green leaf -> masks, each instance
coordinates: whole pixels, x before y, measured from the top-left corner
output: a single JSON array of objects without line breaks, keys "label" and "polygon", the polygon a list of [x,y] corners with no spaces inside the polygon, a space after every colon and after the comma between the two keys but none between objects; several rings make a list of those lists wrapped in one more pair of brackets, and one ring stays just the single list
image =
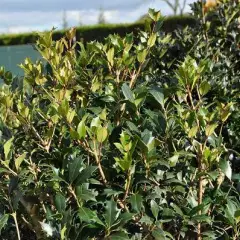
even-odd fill
[{"label": "green leaf", "polygon": [[105,107],[102,112],[99,114],[99,118],[102,120],[105,120],[106,122],[107,116],[107,111]]},{"label": "green leaf", "polygon": [[168,232],[166,232],[159,228],[154,230],[153,230],[152,234],[155,240],[167,240],[172,239],[172,240],[175,238]]},{"label": "green leaf", "polygon": [[84,201],[92,201],[96,202],[96,196],[99,194],[93,190],[88,189],[88,184],[84,184],[82,185],[77,187],[76,189],[76,193],[78,198]]},{"label": "green leaf", "polygon": [[196,135],[198,130],[198,126],[196,125],[197,126],[193,126],[190,130],[188,134],[189,139],[190,138],[194,138]]},{"label": "green leaf", "polygon": [[160,11],[155,11],[155,10],[151,8],[148,10],[148,14],[151,19],[156,22],[159,20],[161,15]]},{"label": "green leaf", "polygon": [[171,206],[175,211],[175,212],[181,216],[185,216],[184,215],[181,209],[180,208],[180,207],[173,203],[170,204]]},{"label": "green leaf", "polygon": [[142,63],[146,60],[147,54],[148,54],[147,49],[146,49],[139,51],[137,55],[137,60],[141,63]]},{"label": "green leaf", "polygon": [[9,139],[4,145],[4,150],[5,160],[9,160],[10,156],[10,152],[14,138],[13,137]]},{"label": "green leaf", "polygon": [[77,131],[80,138],[81,139],[85,138],[86,134],[86,130],[85,121],[80,121],[79,125],[78,123]]},{"label": "green leaf", "polygon": [[137,194],[133,194],[130,199],[131,206],[134,211],[135,212],[140,213],[142,211],[143,205],[143,199],[141,195]]},{"label": "green leaf", "polygon": [[154,220],[148,216],[147,215],[143,215],[139,221],[141,223],[143,223],[149,226],[151,226],[153,224]]},{"label": "green leaf", "polygon": [[67,100],[65,98],[61,103],[61,104],[58,108],[58,113],[63,116],[66,117],[69,111],[69,104]]},{"label": "green leaf", "polygon": [[192,220],[194,220],[198,222],[205,222],[210,224],[211,222],[211,217],[206,215],[196,215],[192,217]]},{"label": "green leaf", "polygon": [[110,240],[129,240],[128,234],[123,232],[117,232],[119,233],[115,233],[110,236]]},{"label": "green leaf", "polygon": [[152,213],[156,220],[158,219],[159,209],[160,211],[158,204],[153,200],[151,200],[150,204]]},{"label": "green leaf", "polygon": [[58,193],[57,193],[55,197],[55,201],[56,209],[59,211],[57,212],[63,213],[61,212],[65,211],[66,205],[66,200],[64,196],[62,194]]},{"label": "green leaf", "polygon": [[101,121],[99,117],[96,117],[92,119],[90,127],[92,128],[95,127],[100,127],[101,125]]},{"label": "green leaf", "polygon": [[112,67],[114,64],[114,60],[113,62],[114,58],[114,48],[112,48],[108,50],[107,54],[107,58],[108,62],[111,64]]},{"label": "green leaf", "polygon": [[88,208],[82,207],[80,207],[79,210],[78,215],[79,213],[79,217],[82,222],[91,223],[96,223],[104,226],[103,222],[98,218],[97,213],[93,210]]},{"label": "green leaf", "polygon": [[111,228],[113,224],[114,224],[118,217],[120,213],[120,209],[117,208],[117,203],[115,201],[111,200],[106,202],[106,211],[104,216],[105,218],[106,226],[107,228]]},{"label": "green leaf", "polygon": [[9,218],[9,214],[5,214],[1,216],[0,219],[0,234],[1,236],[1,232],[3,228],[4,228],[7,223]]},{"label": "green leaf", "polygon": [[203,81],[200,85],[200,86],[199,90],[201,95],[206,95],[209,91],[211,87],[209,83],[207,81]]},{"label": "green leaf", "polygon": [[71,124],[75,115],[76,115],[76,112],[73,110],[69,110],[69,112],[67,114],[67,119],[68,123],[70,123]]},{"label": "green leaf", "polygon": [[169,160],[170,164],[169,162],[170,167],[175,167],[178,161],[179,157],[179,155],[175,154],[177,155],[175,155],[170,158],[169,159]]},{"label": "green leaf", "polygon": [[21,164],[26,157],[26,153],[24,153],[21,155],[16,159],[15,160],[15,166],[17,170],[18,171],[21,165]]},{"label": "green leaf", "polygon": [[153,20],[155,20],[155,9],[149,8],[148,13],[149,17]]},{"label": "green leaf", "polygon": [[159,230],[153,230],[152,234],[155,240],[167,240],[165,236],[164,231],[161,229],[157,229]]},{"label": "green leaf", "polygon": [[154,33],[149,37],[147,45],[150,47],[153,47],[155,43],[157,38],[157,35],[158,34]]},{"label": "green leaf", "polygon": [[154,100],[158,100],[157,101],[162,107],[163,109],[164,107],[164,96],[163,92],[159,89],[160,90],[152,90],[150,91],[151,95],[156,99]]},{"label": "green leaf", "polygon": [[88,166],[84,169],[81,172],[77,178],[75,182],[76,182],[76,186],[77,185],[87,182],[90,177],[91,177],[93,173],[97,168],[96,166],[90,166],[92,165]]},{"label": "green leaf", "polygon": [[[240,221],[240,209],[239,209],[237,210],[236,210],[234,214],[234,218],[235,218],[237,223],[239,223]],[[0,232],[1,232],[1,231],[0,230]]]},{"label": "green leaf", "polygon": [[131,154],[127,153],[125,153],[123,158],[118,158],[116,157],[114,158],[116,162],[120,167],[123,171],[128,171],[130,168],[132,164],[132,159]]},{"label": "green leaf", "polygon": [[70,161],[69,166],[69,179],[71,183],[77,178],[80,173],[80,170],[83,166],[83,162],[82,158],[77,158],[75,157],[74,159]]},{"label": "green leaf", "polygon": [[65,240],[66,238],[65,234],[67,229],[66,224],[61,230],[60,234],[61,236],[61,240]]},{"label": "green leaf", "polygon": [[130,101],[130,102],[134,102],[134,96],[129,86],[125,83],[121,86],[123,87],[121,88],[126,99]]},{"label": "green leaf", "polygon": [[214,132],[215,128],[216,129],[218,125],[216,122],[215,124],[207,125],[206,130],[205,128],[205,132],[206,136],[211,136]]},{"label": "green leaf", "polygon": [[173,219],[171,218],[175,217],[175,213],[172,209],[168,208],[164,208],[162,212],[162,215],[164,218],[168,218]]},{"label": "green leaf", "polygon": [[119,219],[121,220],[121,224],[123,225],[127,223],[131,220],[132,220],[132,219],[135,214],[127,212],[120,214]]},{"label": "green leaf", "polygon": [[229,178],[230,181],[232,177],[232,169],[230,165],[230,162],[225,160],[226,159],[221,159],[219,164],[220,168],[225,175]]},{"label": "green leaf", "polygon": [[99,143],[103,143],[107,138],[108,134],[107,128],[105,127],[99,127],[97,130],[97,140]]}]

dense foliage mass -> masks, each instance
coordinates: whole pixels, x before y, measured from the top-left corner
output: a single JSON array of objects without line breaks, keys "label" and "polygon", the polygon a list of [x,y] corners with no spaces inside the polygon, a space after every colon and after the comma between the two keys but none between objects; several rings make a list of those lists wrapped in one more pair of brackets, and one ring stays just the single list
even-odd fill
[{"label": "dense foliage mass", "polygon": [[[81,26],[76,28],[76,37],[77,41],[80,41],[86,43],[93,40],[102,41],[110,34],[117,34],[122,37],[129,33],[134,32],[135,35],[139,29],[144,30],[144,22],[145,21],[141,20],[137,22],[130,24],[104,24],[88,26]],[[28,44],[37,42],[38,37],[38,33],[24,33],[22,34],[8,34],[0,35],[0,46],[17,45]],[[196,26],[196,20],[193,16],[187,15],[181,16],[172,16],[166,17],[161,30],[165,32],[171,32],[180,27],[183,28],[187,26]],[[60,39],[66,34],[66,30],[57,30],[53,32],[52,38],[56,41]]]},{"label": "dense foliage mass", "polygon": [[123,240],[180,239],[240,239],[240,177],[239,173],[240,161],[240,113],[239,109],[240,85],[240,44],[239,27],[240,7],[237,1],[222,0],[217,6],[210,6],[201,1],[192,6],[194,16],[198,17],[199,25],[195,28],[178,31],[173,35],[166,35],[161,32],[162,19],[159,12],[149,9],[149,15],[152,20],[146,24],[146,32],[140,31],[138,35],[128,34],[124,38],[111,34],[103,43],[91,42],[85,46],[80,43],[80,52],[75,51],[76,44],[73,44],[74,30],[69,31],[65,37],[58,41],[53,41],[51,32],[40,37],[36,45],[44,60],[48,62],[50,67],[46,70],[42,61],[34,63],[28,58],[21,66],[25,70],[24,81],[12,77],[11,73],[0,68],[0,76],[5,82],[0,91],[0,178],[0,229],[1,239],[68,239],[72,240],[97,239]]}]

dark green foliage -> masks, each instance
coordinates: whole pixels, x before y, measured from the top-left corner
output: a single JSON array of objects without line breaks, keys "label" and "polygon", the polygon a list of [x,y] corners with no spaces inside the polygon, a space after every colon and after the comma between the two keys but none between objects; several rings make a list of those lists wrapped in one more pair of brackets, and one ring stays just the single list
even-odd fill
[{"label": "dark green foliage", "polygon": [[[137,33],[138,29],[144,29],[144,22],[138,22],[133,24],[108,24],[89,26],[81,26],[76,29],[76,37],[77,41],[82,41],[87,42],[95,40],[99,41],[103,41],[104,38],[111,34],[118,34],[123,37],[128,33],[133,32]],[[26,33],[22,34],[0,35],[0,46],[13,45],[17,45],[35,43],[38,37],[38,33]],[[185,15],[187,16],[173,16],[167,17],[165,21],[161,30],[167,32],[171,32],[180,27],[191,26],[195,25],[196,21],[193,17]],[[53,36],[53,40],[58,40],[65,35],[66,31],[54,31]]]},{"label": "dark green foliage", "polygon": [[[36,46],[44,60],[34,63],[28,58],[21,66],[25,72],[23,85],[15,79],[13,84],[11,74],[4,69],[0,68],[0,78],[5,82],[0,91],[0,230],[2,239],[66,239],[74,240],[95,239],[129,239],[133,240],[172,239],[194,240],[213,239],[229,239],[236,240],[240,238],[240,163],[240,128],[239,47],[240,41],[238,31],[239,26],[240,6],[225,0],[211,12],[201,11],[203,6],[199,3],[194,4],[193,11],[199,23],[193,30],[189,28],[175,32],[174,36],[161,33],[162,20],[159,12],[149,9],[149,16],[152,20],[146,28],[146,32],[140,31],[136,34],[127,34],[124,38],[112,34],[101,43],[95,41],[85,44],[73,42],[74,30],[67,32],[66,37],[58,41],[53,41],[51,32],[40,35]],[[49,67],[48,72],[44,67],[44,61],[48,61]],[[80,50],[76,53],[77,45]]]}]

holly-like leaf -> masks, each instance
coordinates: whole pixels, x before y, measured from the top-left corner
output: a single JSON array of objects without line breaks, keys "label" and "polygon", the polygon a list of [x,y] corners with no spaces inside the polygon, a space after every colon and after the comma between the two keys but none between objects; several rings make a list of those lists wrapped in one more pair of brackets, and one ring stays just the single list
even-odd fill
[{"label": "holly-like leaf", "polygon": [[5,214],[1,216],[0,219],[0,234],[1,236],[1,232],[4,227],[5,227],[8,222],[9,216],[9,214]]},{"label": "holly-like leaf", "polygon": [[78,214],[80,219],[81,219],[82,222],[91,223],[96,223],[104,226],[103,222],[99,219],[96,213],[97,212],[93,210],[85,207],[80,207],[79,210]]},{"label": "holly-like leaf", "polygon": [[221,159],[220,163],[219,164],[220,168],[225,175],[229,178],[230,181],[232,177],[232,169],[229,161],[224,160],[226,159]]},{"label": "holly-like leaf", "polygon": [[5,160],[9,160],[10,156],[10,153],[14,138],[13,137],[9,139],[4,145],[4,150]]},{"label": "holly-like leaf", "polygon": [[80,171],[83,166],[83,162],[82,158],[80,158],[74,157],[76,158],[72,158],[74,159],[70,161],[69,166],[69,179],[71,183],[77,178],[80,173]]},{"label": "holly-like leaf", "polygon": [[130,200],[131,206],[134,211],[135,212],[140,213],[142,211],[143,205],[143,199],[141,195],[139,194],[133,194],[130,198]]},{"label": "holly-like leaf", "polygon": [[62,195],[63,194],[57,193],[55,197],[55,204],[58,211],[58,212],[62,213],[61,212],[65,211],[66,205],[66,200],[64,196]]},{"label": "holly-like leaf", "polygon": [[129,86],[125,83],[122,85],[122,90],[125,97],[125,98],[131,102],[134,102],[134,96]]},{"label": "holly-like leaf", "polygon": [[218,125],[216,122],[215,124],[207,125],[206,130],[205,128],[205,132],[206,136],[211,136],[214,132]]},{"label": "holly-like leaf", "polygon": [[106,227],[109,228],[111,228],[117,219],[120,213],[120,209],[117,208],[117,203],[115,201],[111,200],[106,202],[106,211],[104,216],[105,216]]}]

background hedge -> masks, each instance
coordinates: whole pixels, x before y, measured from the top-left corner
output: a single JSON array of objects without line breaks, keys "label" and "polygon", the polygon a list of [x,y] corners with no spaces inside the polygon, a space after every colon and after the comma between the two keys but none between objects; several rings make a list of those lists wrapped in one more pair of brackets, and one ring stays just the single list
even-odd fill
[{"label": "background hedge", "polygon": [[[84,26],[78,27],[76,35],[77,40],[83,39],[85,43],[86,42],[94,40],[102,41],[106,37],[110,34],[116,33],[123,37],[127,33],[136,31],[136,29],[144,29],[144,21],[140,21],[132,24],[106,24],[102,25]],[[32,33],[12,34],[5,34],[0,36],[0,46],[15,45],[27,44],[36,42],[37,38],[37,33],[31,32]],[[163,31],[167,32],[171,32],[180,27],[181,28],[187,26],[194,26],[196,23],[196,19],[189,15],[185,15],[181,16],[171,16],[166,18],[162,28]],[[53,35],[53,39],[56,40],[60,39],[65,33],[65,31],[55,31]]]}]

